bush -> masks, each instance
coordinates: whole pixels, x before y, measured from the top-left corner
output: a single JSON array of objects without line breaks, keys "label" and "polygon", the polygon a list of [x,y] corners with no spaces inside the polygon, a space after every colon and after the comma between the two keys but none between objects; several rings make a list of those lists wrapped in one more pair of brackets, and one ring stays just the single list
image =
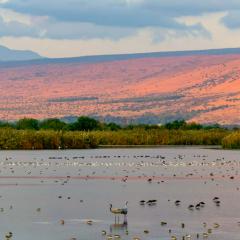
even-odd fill
[{"label": "bush", "polygon": [[25,119],[20,119],[16,124],[16,128],[19,130],[37,130],[39,129],[39,125],[38,120],[30,118],[23,118]]},{"label": "bush", "polygon": [[67,125],[66,123],[61,121],[58,119],[47,119],[39,123],[39,128],[41,129],[48,130],[52,130],[59,131],[65,129]]},{"label": "bush", "polygon": [[100,129],[100,122],[99,122],[96,120],[95,119],[84,116],[80,117],[79,117],[77,121],[69,125],[69,130],[74,131],[90,131]]}]

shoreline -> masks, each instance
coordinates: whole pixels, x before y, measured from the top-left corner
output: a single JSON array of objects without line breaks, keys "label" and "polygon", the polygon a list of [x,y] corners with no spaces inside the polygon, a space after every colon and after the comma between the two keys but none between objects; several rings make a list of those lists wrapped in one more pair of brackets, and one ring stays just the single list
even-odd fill
[{"label": "shoreline", "polygon": [[221,150],[228,151],[226,150],[236,151],[240,151],[240,149],[230,149],[224,148],[220,145],[99,145],[98,147],[94,148],[77,148],[57,149],[46,149],[48,148],[42,149],[0,149],[0,153],[6,151],[27,151],[31,152],[38,151],[56,151],[60,152],[67,151],[79,151],[83,150],[88,151],[94,150],[115,149],[192,149]]},{"label": "shoreline", "polygon": [[220,145],[99,145],[97,149],[111,149],[113,148],[120,149],[124,148],[129,149],[133,148],[134,149],[147,148],[145,149],[154,148],[161,148],[159,149],[166,148],[185,148],[202,149],[207,149],[226,150]]}]

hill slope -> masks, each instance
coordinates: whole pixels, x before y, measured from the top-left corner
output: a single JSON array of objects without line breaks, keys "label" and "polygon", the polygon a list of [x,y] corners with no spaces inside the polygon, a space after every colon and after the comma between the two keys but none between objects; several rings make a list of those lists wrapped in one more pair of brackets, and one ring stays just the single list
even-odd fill
[{"label": "hill slope", "polygon": [[85,61],[81,58],[59,60],[43,60],[27,62],[19,64],[2,65],[0,71],[0,119],[15,119],[27,116],[36,118],[59,117],[83,115],[89,115],[116,121],[126,122],[134,119],[139,122],[145,122],[158,123],[180,118],[206,123],[218,122],[224,124],[240,124],[240,50],[231,51],[221,50],[213,52],[189,52],[158,56],[156,54],[144,56],[136,55],[120,55],[123,59],[111,55],[111,59]]},{"label": "hill slope", "polygon": [[0,61],[7,61],[5,62],[12,61],[24,61],[28,60],[39,59],[41,58],[38,54],[31,51],[28,51],[12,50],[2,46],[0,46]]}]

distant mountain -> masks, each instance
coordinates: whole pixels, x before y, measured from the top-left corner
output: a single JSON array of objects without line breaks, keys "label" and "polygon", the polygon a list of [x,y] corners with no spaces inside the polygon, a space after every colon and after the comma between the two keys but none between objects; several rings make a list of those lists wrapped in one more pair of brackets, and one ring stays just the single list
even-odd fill
[{"label": "distant mountain", "polygon": [[[79,57],[63,58],[44,58],[33,52],[29,51],[16,51],[19,52],[25,52],[30,54],[30,57],[23,59],[18,59],[22,61],[19,61],[16,59],[11,60],[11,62],[0,62],[0,67],[22,66],[24,65],[47,64],[58,64],[62,63],[65,64],[70,63],[85,64],[110,62],[117,61],[132,60],[150,58],[156,58],[177,57],[198,56],[221,55],[233,55],[240,54],[240,48],[226,48],[224,49],[216,49],[198,50],[176,51],[157,52],[143,53],[120,54],[104,55],[83,56]],[[0,55],[1,53],[1,45],[0,47]],[[4,61],[0,57],[0,61]],[[14,50],[9,50],[12,51]]]},{"label": "distant mountain", "polygon": [[73,62],[80,63],[96,63],[105,62],[118,61],[135,59],[150,58],[154,58],[175,57],[193,56],[210,55],[221,55],[240,54],[240,48],[227,48],[223,49],[216,49],[198,50],[176,51],[155,52],[145,53],[120,54],[104,55],[86,56],[67,58],[58,58],[50,59],[52,58],[44,59],[36,62],[42,63],[44,62],[47,63],[75,63]]},{"label": "distant mountain", "polygon": [[24,61],[29,60],[40,59],[41,57],[41,56],[34,52],[30,51],[13,50],[2,46],[0,46],[0,61],[6,62],[13,61]]},{"label": "distant mountain", "polygon": [[99,56],[59,59],[41,59],[37,60],[0,63],[0,103],[0,119],[11,120],[27,117],[31,117],[40,119],[58,117],[72,122],[74,116],[85,115],[92,116],[102,120],[124,123],[161,123],[181,119],[203,123],[219,123],[225,125],[240,124],[240,49],[225,49],[177,52],[134,54]]}]

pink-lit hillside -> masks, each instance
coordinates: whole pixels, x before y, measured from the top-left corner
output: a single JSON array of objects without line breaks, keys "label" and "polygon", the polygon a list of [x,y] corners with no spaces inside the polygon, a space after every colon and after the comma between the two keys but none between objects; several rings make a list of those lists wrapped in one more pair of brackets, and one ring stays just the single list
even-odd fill
[{"label": "pink-lit hillside", "polygon": [[65,63],[29,64],[0,68],[0,119],[11,120],[27,117],[31,117],[40,119],[44,118],[85,115],[111,116],[118,117],[135,118],[147,115],[154,115],[166,118],[179,115],[191,120],[203,123],[210,122],[216,122],[224,124],[240,123],[240,55],[197,55],[195,56],[186,56],[136,59],[85,64],[79,63]]}]

